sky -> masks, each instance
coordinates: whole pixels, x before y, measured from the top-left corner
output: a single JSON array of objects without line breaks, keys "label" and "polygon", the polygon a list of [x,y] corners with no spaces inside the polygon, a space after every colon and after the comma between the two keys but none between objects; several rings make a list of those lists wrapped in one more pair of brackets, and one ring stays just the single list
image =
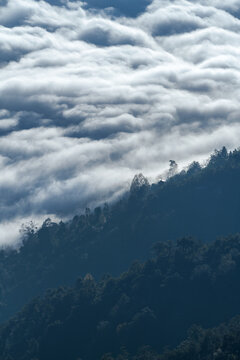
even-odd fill
[{"label": "sky", "polygon": [[90,0],[86,2],[58,0],[41,1],[27,0],[0,0],[0,244],[9,244],[17,241],[21,224],[32,220],[39,224],[48,216],[58,219],[71,217],[86,207],[116,199],[128,188],[134,175],[141,172],[153,182],[169,167],[169,160],[174,159],[182,168],[193,161],[207,159],[212,151],[223,146],[231,149],[240,147],[240,0],[230,0],[226,3],[221,0],[137,0]]}]

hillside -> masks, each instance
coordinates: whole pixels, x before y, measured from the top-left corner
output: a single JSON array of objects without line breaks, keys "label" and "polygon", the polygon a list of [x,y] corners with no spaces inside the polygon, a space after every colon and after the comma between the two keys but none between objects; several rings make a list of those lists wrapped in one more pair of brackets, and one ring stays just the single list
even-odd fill
[{"label": "hillside", "polygon": [[165,182],[149,185],[146,179],[141,176],[135,177],[129,193],[114,205],[95,208],[92,212],[87,208],[85,214],[75,216],[70,222],[56,224],[47,219],[39,230],[30,227],[26,229],[22,246],[17,250],[10,249],[0,251],[0,258],[1,320],[5,320],[34,296],[42,294],[47,288],[72,284],[78,276],[83,276],[87,273],[92,273],[98,280],[103,274],[120,275],[136,258],[143,261],[150,256],[153,243],[157,241],[176,240],[186,235],[190,235],[204,242],[212,241],[219,236],[240,232],[240,151],[235,151],[228,153],[224,148],[213,154],[207,166],[202,169],[198,163],[193,163],[188,170],[171,177]]},{"label": "hillside", "polygon": [[[74,287],[49,290],[43,298],[36,298],[17,315],[0,328],[0,359],[23,360],[67,360],[96,360],[108,353],[119,354],[123,346],[130,356],[136,354],[139,348],[149,345],[154,352],[161,353],[166,346],[175,346],[187,336],[187,330],[195,324],[205,327],[215,326],[240,313],[240,288],[239,284],[240,268],[240,237],[236,235],[207,244],[200,243],[190,238],[183,238],[176,243],[166,242],[157,243],[155,247],[156,256],[142,264],[136,262],[118,278],[107,276],[97,283],[90,274],[78,279]],[[197,346],[186,343],[176,354],[163,359],[179,360],[196,359],[212,359],[212,357],[201,357],[201,352],[197,352]],[[212,331],[213,342],[204,334],[190,341],[198,343],[203,353],[217,348],[218,340]],[[197,353],[198,357],[183,356],[180,352],[193,355]]]},{"label": "hillside", "polygon": [[201,360],[210,360],[214,359],[219,360],[236,360],[240,358],[240,317],[238,316],[227,323],[222,324],[216,328],[206,329],[197,326],[193,326],[189,331],[189,335],[176,349],[167,351],[161,355],[159,354],[150,347],[144,347],[138,350],[133,356],[125,350],[122,350],[120,354],[115,357],[111,354],[107,354],[101,358],[104,360],[141,360],[145,359],[150,360],[190,360],[194,359]]},{"label": "hillside", "polygon": [[240,61],[240,0],[37,0],[0,0],[0,360],[240,360]]}]

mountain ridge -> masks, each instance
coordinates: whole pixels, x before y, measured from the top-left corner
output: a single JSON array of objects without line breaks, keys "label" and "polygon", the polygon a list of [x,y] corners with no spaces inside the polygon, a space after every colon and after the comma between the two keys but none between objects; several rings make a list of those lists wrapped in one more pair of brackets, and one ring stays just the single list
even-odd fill
[{"label": "mountain ridge", "polygon": [[61,222],[57,224],[48,219],[43,224],[37,231],[31,227],[27,228],[23,241],[23,245],[18,249],[1,250],[0,255],[1,260],[0,277],[1,299],[0,319],[4,321],[34,296],[43,294],[47,288],[73,284],[76,278],[87,273],[92,273],[98,280],[105,272],[117,276],[126,269],[136,259],[143,261],[150,257],[152,245],[157,241],[176,240],[183,236],[190,235],[205,242],[223,235],[240,232],[240,190],[239,186],[240,178],[240,151],[236,150],[228,153],[224,147],[212,155],[207,166],[202,169],[198,163],[193,163],[188,170],[175,175],[167,180],[150,186],[145,180],[141,179],[140,186],[132,186],[130,193],[112,206],[97,207],[92,211],[87,208],[85,214],[75,216],[72,220],[67,223]]}]

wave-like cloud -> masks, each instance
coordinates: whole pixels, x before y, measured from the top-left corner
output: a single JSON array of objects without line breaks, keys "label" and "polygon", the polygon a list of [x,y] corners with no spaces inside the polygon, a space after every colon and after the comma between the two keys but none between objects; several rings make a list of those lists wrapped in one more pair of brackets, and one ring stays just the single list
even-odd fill
[{"label": "wave-like cloud", "polygon": [[0,8],[0,208],[0,243],[7,243],[16,238],[16,225],[24,218],[40,219],[51,214],[61,217],[67,217],[90,204],[113,199],[124,191],[135,173],[142,172],[153,179],[167,167],[169,159],[174,159],[183,166],[194,159],[205,159],[213,149],[225,145],[231,148],[239,146],[240,124],[239,120],[240,106],[240,47],[240,1],[232,0],[225,4],[219,0],[188,1],[184,0],[155,0],[143,10],[149,2],[144,1],[135,9],[143,12],[132,18],[129,13],[105,9],[106,5],[103,0],[103,8],[97,11],[90,8],[95,2],[85,4],[77,1],[51,4],[44,1],[24,0],[9,0],[1,3]]}]

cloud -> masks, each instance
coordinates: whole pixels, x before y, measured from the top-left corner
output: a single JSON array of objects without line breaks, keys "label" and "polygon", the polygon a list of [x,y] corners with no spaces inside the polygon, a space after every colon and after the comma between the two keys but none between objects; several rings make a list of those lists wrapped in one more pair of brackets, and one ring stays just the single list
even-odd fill
[{"label": "cloud", "polygon": [[93,44],[99,46],[118,46],[122,45],[143,46],[147,47],[150,46],[154,46],[154,41],[143,31],[139,29],[128,27],[111,21],[106,19],[92,19],[87,22],[82,30],[79,35],[79,39]]},{"label": "cloud", "polygon": [[0,243],[14,242],[17,236],[16,225],[25,219],[42,219],[50,214],[59,218],[66,218],[82,210],[85,206],[114,200],[127,189],[135,173],[142,172],[152,180],[167,169],[169,159],[175,159],[181,167],[194,160],[202,160],[208,157],[211,151],[224,145],[230,148],[238,147],[240,131],[239,114],[240,97],[239,46],[240,36],[239,1],[232,0],[225,4],[219,1],[195,0],[155,0],[151,3],[142,1],[133,14],[124,0],[119,0],[119,6],[110,11],[103,0],[99,6],[91,0],[87,5],[80,2],[60,1],[9,0],[0,3],[0,189],[2,195],[0,206]]}]

